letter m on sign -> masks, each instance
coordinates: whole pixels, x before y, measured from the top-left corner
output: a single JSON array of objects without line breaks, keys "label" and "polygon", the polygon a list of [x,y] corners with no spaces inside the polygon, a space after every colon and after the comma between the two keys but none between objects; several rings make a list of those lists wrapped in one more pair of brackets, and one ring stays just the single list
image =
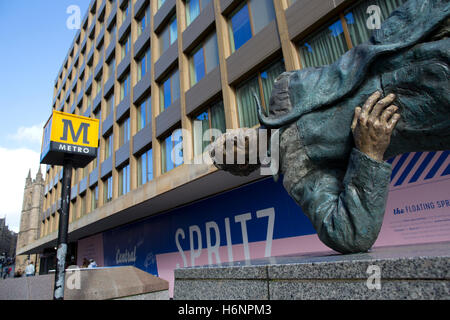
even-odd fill
[{"label": "letter m on sign", "polygon": [[81,123],[76,134],[75,132],[72,121],[68,119],[62,119],[64,125],[63,130],[63,136],[59,139],[62,141],[67,141],[68,139],[69,130],[72,137],[72,140],[76,143],[77,143],[81,135],[83,136],[83,144],[89,144],[88,137],[88,129],[91,125],[88,123]]}]

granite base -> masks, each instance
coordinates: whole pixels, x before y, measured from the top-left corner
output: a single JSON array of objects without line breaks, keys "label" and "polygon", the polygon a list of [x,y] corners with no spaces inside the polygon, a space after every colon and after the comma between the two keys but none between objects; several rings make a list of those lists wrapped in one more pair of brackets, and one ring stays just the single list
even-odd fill
[{"label": "granite base", "polygon": [[450,242],[441,243],[375,248],[371,252],[345,255],[325,253],[257,259],[211,266],[175,269],[174,299],[186,300],[290,300],[297,299],[306,300],[345,299],[349,300],[372,299],[400,299],[404,300],[427,299],[450,299]]}]

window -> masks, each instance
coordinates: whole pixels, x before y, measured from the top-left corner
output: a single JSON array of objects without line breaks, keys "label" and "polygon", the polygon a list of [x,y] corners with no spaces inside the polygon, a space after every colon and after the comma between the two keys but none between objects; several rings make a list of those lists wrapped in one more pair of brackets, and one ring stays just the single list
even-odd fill
[{"label": "window", "polygon": [[129,33],[126,37],[125,41],[122,43],[121,44],[121,59],[124,59],[130,51],[131,39],[130,40],[131,36]]},{"label": "window", "polygon": [[104,193],[104,204],[108,203],[108,202],[112,201],[113,195],[113,181],[112,176],[110,176],[105,180],[104,181],[104,185],[103,189]]},{"label": "window", "polygon": [[116,29],[116,25],[114,24],[109,33],[110,35],[110,42],[114,41],[115,43]]},{"label": "window", "polygon": [[99,157],[97,154],[97,156],[93,161],[92,159],[93,169],[94,170],[98,167],[99,161]]},{"label": "window", "polygon": [[137,117],[137,131],[141,130],[150,123],[151,123],[152,116],[151,103],[151,96],[150,96],[142,102],[138,108]]},{"label": "window", "polygon": [[93,114],[93,118],[100,120],[101,120],[101,108],[98,108]]},{"label": "window", "polygon": [[[303,68],[310,67],[316,67],[331,64],[352,47],[368,40],[373,30],[368,28],[367,23],[373,13],[372,11],[367,11],[370,6],[374,5],[380,8],[381,18],[381,22],[390,15],[394,9],[407,0],[366,0],[358,3],[356,6],[341,14],[341,16],[330,24],[321,29],[315,34],[304,41],[300,43],[299,49],[302,66]],[[351,40],[347,43],[346,38]]]},{"label": "window", "polygon": [[321,30],[316,34],[305,41],[300,47],[300,55],[302,66],[303,68],[310,67],[315,67],[332,63],[348,50],[341,20],[339,19]]},{"label": "window", "polygon": [[406,2],[406,0],[366,0],[359,3],[354,7],[344,13],[345,21],[348,27],[348,29],[353,46],[360,44],[369,40],[369,38],[373,30],[368,28],[368,20],[376,13],[372,10],[367,10],[372,6],[377,6],[380,10],[380,23],[384,21],[396,8]]},{"label": "window", "polygon": [[98,194],[98,185],[95,186],[95,187],[91,189],[91,211],[93,211],[98,208],[98,199],[99,201]]},{"label": "window", "polygon": [[115,63],[115,58],[112,58],[108,63],[108,71],[107,78],[110,79],[110,77],[114,77],[115,75],[115,67],[116,61]]},{"label": "window", "polygon": [[273,4],[273,0],[248,0],[233,12],[229,20],[230,38],[231,50],[233,52],[237,50],[251,38],[260,31],[273,20],[275,19],[275,12]]},{"label": "window", "polygon": [[128,73],[126,77],[121,81],[120,86],[120,102],[121,102],[129,95],[130,91],[130,74]]},{"label": "window", "polygon": [[129,15],[130,9],[130,1],[128,0],[126,4],[126,7],[122,9],[122,22],[123,24],[125,20],[126,20]]},{"label": "window", "polygon": [[176,16],[173,16],[168,24],[161,33],[159,37],[160,53],[161,56],[177,39],[177,21]]},{"label": "window", "polygon": [[137,80],[138,82],[148,73],[146,72],[150,72],[151,64],[151,52],[150,48],[148,48],[145,53],[141,56],[137,64]]},{"label": "window", "polygon": [[226,130],[225,115],[223,101],[221,101],[214,104],[205,111],[199,115],[194,119],[193,133],[194,141],[194,151],[195,155],[202,154],[210,143],[214,141],[213,131],[212,133],[210,129],[217,129],[223,134]]},{"label": "window", "polygon": [[186,19],[188,27],[191,23],[193,21],[198,17],[200,13],[211,1],[212,0],[186,0]]},{"label": "window", "polygon": [[162,141],[161,146],[162,173],[165,173],[177,167],[183,163],[182,131],[181,129],[176,129],[167,138]]},{"label": "window", "polygon": [[87,108],[83,111],[90,110],[92,106],[92,95],[90,92],[87,96]]},{"label": "window", "polygon": [[158,9],[163,5],[166,0],[158,0]]},{"label": "window", "polygon": [[161,112],[167,108],[174,102],[180,98],[180,84],[179,73],[178,69],[172,73],[169,77],[165,79],[160,87],[160,102]]},{"label": "window", "polygon": [[105,155],[104,159],[108,159],[112,154],[113,150],[113,133],[112,133],[106,137],[105,138]]},{"label": "window", "polygon": [[206,39],[204,43],[194,51],[190,58],[190,74],[191,86],[195,85],[199,81],[208,73],[213,70],[218,66],[219,62],[217,39],[216,32]]},{"label": "window", "polygon": [[92,65],[88,65],[88,78],[90,78],[92,76],[94,67]]},{"label": "window", "polygon": [[128,116],[125,120],[120,123],[119,128],[119,147],[123,146],[123,145],[129,141],[130,137],[130,119]]},{"label": "window", "polygon": [[129,164],[125,166],[119,171],[119,196],[127,194],[130,190],[130,168]]},{"label": "window", "polygon": [[274,80],[282,73],[285,71],[284,65],[284,61],[279,61],[269,67],[237,88],[236,92],[237,94],[237,98],[239,121],[241,127],[252,127],[259,124],[256,105],[253,95],[253,92],[258,93],[262,106],[266,108],[268,107],[270,97],[272,90]]},{"label": "window", "polygon": [[145,184],[153,179],[153,156],[152,149],[149,149],[149,150],[143,153],[138,159],[138,180],[138,186],[144,185]]},{"label": "window", "polygon": [[102,76],[100,76],[96,83],[96,94],[99,94],[101,92],[102,88]]},{"label": "window", "polygon": [[86,208],[86,193],[80,196],[80,217],[84,216],[87,213]]},{"label": "window", "polygon": [[106,102],[105,119],[113,112],[114,108],[114,93],[113,93],[107,98]]},{"label": "window", "polygon": [[137,33],[138,37],[141,35],[150,24],[150,8],[148,5],[143,15],[139,20],[138,22],[138,26]]}]

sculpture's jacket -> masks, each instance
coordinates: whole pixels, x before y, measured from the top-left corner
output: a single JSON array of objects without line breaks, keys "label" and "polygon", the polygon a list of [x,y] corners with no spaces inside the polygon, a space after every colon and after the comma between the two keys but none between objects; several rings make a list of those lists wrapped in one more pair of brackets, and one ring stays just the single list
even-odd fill
[{"label": "sculpture's jacket", "polygon": [[449,28],[450,4],[448,0],[410,0],[395,11],[372,36],[368,42],[353,48],[332,65],[284,73],[276,80],[270,103],[268,117],[259,109],[260,123],[267,128],[295,128],[302,155],[309,160],[296,162],[310,168],[306,173],[292,163],[299,154],[293,151],[281,159],[285,162],[284,183],[286,188],[312,222],[321,240],[330,247],[341,252],[356,252],[368,250],[376,240],[383,220],[391,170],[388,163],[378,163],[355,149],[350,127],[356,106],[361,106],[372,93],[379,89],[384,95],[395,93],[397,97],[394,103],[398,106],[401,117],[393,133],[385,158],[412,151],[450,150],[450,114],[449,69],[450,51]]}]

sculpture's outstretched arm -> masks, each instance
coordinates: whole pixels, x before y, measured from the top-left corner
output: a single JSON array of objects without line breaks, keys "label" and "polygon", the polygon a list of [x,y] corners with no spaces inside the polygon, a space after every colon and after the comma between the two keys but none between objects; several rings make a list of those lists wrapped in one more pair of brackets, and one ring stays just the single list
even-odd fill
[{"label": "sculpture's outstretched arm", "polygon": [[387,197],[391,171],[391,166],[383,161],[383,155],[389,145],[391,134],[400,117],[396,112],[398,108],[390,104],[396,96],[390,95],[379,101],[381,93],[377,92],[369,98],[363,107],[356,107],[352,128],[356,147],[352,151],[346,172],[341,169],[319,168],[313,170],[291,189],[290,193],[300,205],[313,224],[321,240],[327,245],[337,251],[344,253],[368,251],[376,240],[382,224]]}]

